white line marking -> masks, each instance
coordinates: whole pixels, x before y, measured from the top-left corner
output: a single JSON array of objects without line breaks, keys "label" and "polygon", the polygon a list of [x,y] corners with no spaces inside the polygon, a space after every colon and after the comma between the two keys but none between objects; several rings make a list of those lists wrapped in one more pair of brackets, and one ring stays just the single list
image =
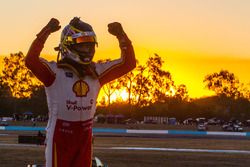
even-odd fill
[{"label": "white line marking", "polygon": [[0,143],[0,146],[4,146],[13,147],[45,147],[42,145],[28,144],[12,144],[4,143]]},{"label": "white line marking", "polygon": [[144,134],[168,134],[168,130],[133,130],[127,129],[127,133],[131,133]]},{"label": "white line marking", "polygon": [[207,135],[219,135],[234,136],[246,136],[246,133],[244,132],[211,132],[213,131],[209,132],[208,130]]},{"label": "white line marking", "polygon": [[180,152],[194,152],[211,153],[224,153],[241,154],[250,154],[250,151],[248,150],[218,150],[202,149],[185,149],[169,148],[154,148],[138,147],[95,147],[95,149],[103,149],[120,150],[133,150],[150,151],[163,151]]},{"label": "white line marking", "polygon": [[[111,150],[131,150],[148,151],[162,151],[179,152],[194,152],[211,153],[223,153],[240,154],[250,154],[250,150],[222,150],[204,149],[187,149],[169,148],[156,148],[150,147],[152,148],[142,147],[94,147],[94,149]],[[17,147],[46,147],[42,145],[28,144],[12,144],[0,143],[0,146]]]}]

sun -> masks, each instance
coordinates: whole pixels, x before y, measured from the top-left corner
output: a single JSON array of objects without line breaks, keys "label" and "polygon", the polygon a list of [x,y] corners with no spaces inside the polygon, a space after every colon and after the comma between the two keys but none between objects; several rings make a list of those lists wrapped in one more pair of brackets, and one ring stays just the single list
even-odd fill
[{"label": "sun", "polygon": [[120,94],[119,94],[123,101],[124,101],[128,100],[129,96],[128,98],[129,95],[127,91],[126,90],[122,90],[124,91],[120,92]]},{"label": "sun", "polygon": [[123,101],[127,101],[128,99],[128,92],[125,90],[121,90],[123,91],[118,91],[111,95],[111,100],[110,98],[111,102]]}]

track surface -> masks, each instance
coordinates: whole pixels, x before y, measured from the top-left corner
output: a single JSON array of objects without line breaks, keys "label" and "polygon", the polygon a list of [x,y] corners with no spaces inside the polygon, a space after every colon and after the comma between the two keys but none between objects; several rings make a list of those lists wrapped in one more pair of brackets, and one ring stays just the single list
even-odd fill
[{"label": "track surface", "polygon": [[[189,167],[211,167],[209,166],[218,167],[225,167],[230,166],[243,167],[250,166],[250,138],[241,136],[222,136],[214,135],[210,136],[196,135],[177,135],[147,134],[125,134],[103,133],[95,133],[94,150],[94,155],[100,158],[105,163],[109,165],[109,167],[150,167],[154,166],[161,167],[181,167],[185,166]],[[14,167],[25,166],[28,164],[44,164],[44,146],[30,145],[21,145],[16,142],[19,134],[36,134],[36,132],[10,131],[0,131],[0,154],[1,156],[0,161],[1,167]]]}]

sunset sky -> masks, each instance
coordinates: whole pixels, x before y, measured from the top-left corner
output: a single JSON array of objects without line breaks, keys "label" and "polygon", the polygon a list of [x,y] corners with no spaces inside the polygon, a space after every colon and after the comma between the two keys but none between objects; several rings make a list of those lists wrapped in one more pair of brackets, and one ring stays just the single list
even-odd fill
[{"label": "sunset sky", "polygon": [[[92,25],[97,35],[99,46],[96,50],[95,60],[109,58],[114,59],[120,56],[117,40],[107,32],[107,24],[114,21],[121,22],[126,32],[133,43],[136,54],[136,58],[143,64],[151,54],[156,53],[162,57],[165,62],[164,69],[170,71],[176,84],[186,84],[190,97],[200,97],[210,95],[213,93],[204,89],[203,79],[206,74],[218,72],[222,69],[226,69],[233,73],[244,83],[249,83],[250,61],[250,0],[93,0],[89,1],[79,0],[7,0],[0,3],[0,20],[1,24],[0,35],[0,57],[21,51],[26,54],[31,43],[42,27],[46,25],[50,18],[55,17],[61,22],[62,27],[68,24],[69,20],[75,16],[79,16],[82,20],[87,22]],[[42,54],[49,59],[55,59],[57,53],[52,49],[59,44],[60,30],[49,37]]]}]

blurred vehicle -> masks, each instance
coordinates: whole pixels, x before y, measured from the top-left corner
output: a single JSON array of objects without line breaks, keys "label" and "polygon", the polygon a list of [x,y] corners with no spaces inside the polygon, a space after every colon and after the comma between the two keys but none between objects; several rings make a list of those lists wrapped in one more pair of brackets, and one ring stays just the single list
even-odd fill
[{"label": "blurred vehicle", "polygon": [[244,126],[249,127],[250,127],[250,120],[246,120],[244,123]]},{"label": "blurred vehicle", "polygon": [[0,121],[0,126],[8,126],[9,124],[7,121],[3,120],[4,121]]},{"label": "blurred vehicle", "polygon": [[131,118],[126,120],[125,119],[124,124],[139,124],[139,121],[135,120],[137,119]]},{"label": "blurred vehicle", "polygon": [[221,120],[218,119],[214,117],[215,118],[208,119],[208,125],[220,125],[221,124]]},{"label": "blurred vehicle", "polygon": [[208,126],[206,122],[202,123],[199,123],[197,126],[197,130],[200,131],[207,131],[208,130]]},{"label": "blurred vehicle", "polygon": [[191,118],[188,118],[184,120],[183,123],[185,125],[193,125],[195,121]]},{"label": "blurred vehicle", "polygon": [[197,130],[200,131],[207,131],[208,129],[208,123],[207,123],[205,118],[198,118],[196,119],[197,123]]},{"label": "blurred vehicle", "polygon": [[146,124],[157,124],[157,121],[156,120],[152,120],[150,119],[143,122]]},{"label": "blurred vehicle", "polygon": [[202,118],[196,118],[195,120],[197,125],[200,123],[207,122],[206,118],[200,117]]},{"label": "blurred vehicle", "polygon": [[205,118],[200,118],[197,123],[197,130],[202,131],[207,131],[208,129],[208,123],[207,123]]},{"label": "blurred vehicle", "polygon": [[1,117],[0,120],[3,121],[13,121],[13,118],[11,117]]},{"label": "blurred vehicle", "polygon": [[228,123],[227,123],[223,125],[222,124],[222,129],[225,131],[240,132],[244,131],[243,130],[243,128],[240,124],[232,123],[234,122],[230,122]]},{"label": "blurred vehicle", "polygon": [[168,122],[167,120],[168,125],[177,125],[178,124],[176,118],[174,117],[168,118]]}]

